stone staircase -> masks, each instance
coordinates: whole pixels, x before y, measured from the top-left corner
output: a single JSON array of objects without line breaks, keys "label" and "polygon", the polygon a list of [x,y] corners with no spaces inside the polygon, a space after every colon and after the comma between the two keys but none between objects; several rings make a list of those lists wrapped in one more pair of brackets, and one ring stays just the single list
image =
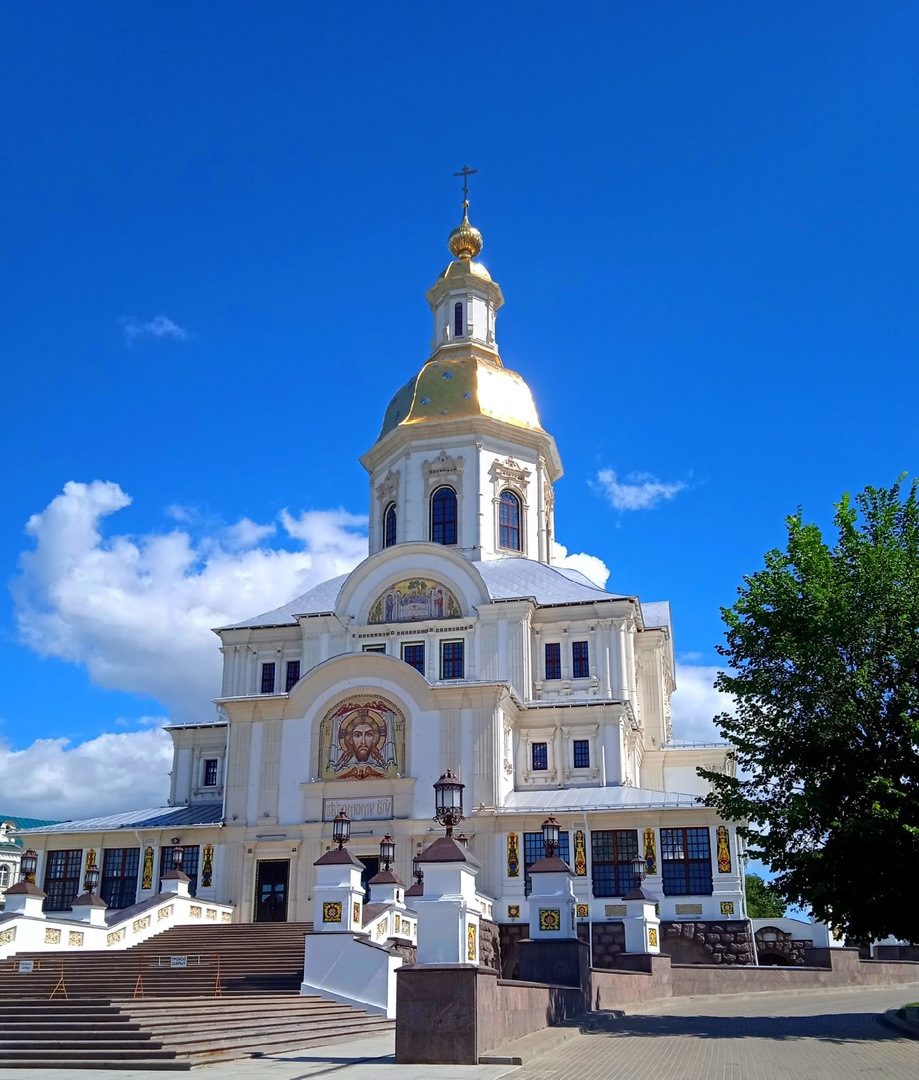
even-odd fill
[{"label": "stone staircase", "polygon": [[[4,1068],[132,1069],[185,1070],[196,1064],[294,1050],[316,1043],[393,1030],[392,1022],[347,1006],[297,992],[302,978],[304,933],[309,924],[237,924],[172,928],[128,951],[110,952],[18,954],[0,964],[0,1061]],[[32,973],[19,973],[21,960],[33,961]],[[186,967],[171,967],[172,957],[185,957]]]}]

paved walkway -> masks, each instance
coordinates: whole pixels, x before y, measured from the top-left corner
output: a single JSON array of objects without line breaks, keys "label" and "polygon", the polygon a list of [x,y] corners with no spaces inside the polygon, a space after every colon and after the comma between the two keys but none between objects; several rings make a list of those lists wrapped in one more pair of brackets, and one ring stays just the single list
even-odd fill
[{"label": "paved walkway", "polygon": [[584,1036],[514,1071],[514,1080],[718,1080],[919,1080],[919,1041],[882,1026],[877,1017],[885,1011],[919,999],[919,984],[891,989],[824,991],[674,999],[670,1002],[629,1008],[627,1016],[613,1023],[611,1031]]},{"label": "paved walkway", "polygon": [[[185,1075],[196,1080],[445,1080],[572,1080],[863,1080],[919,1080],[919,1041],[880,1025],[879,1014],[919,998],[919,983],[892,989],[821,991],[680,999],[629,1008],[627,1016],[613,1022],[609,1031],[582,1035],[520,1067],[499,1066],[401,1066],[394,1064],[392,1034],[312,1047],[301,1052],[200,1067],[188,1073],[135,1070],[105,1073],[112,1080],[164,1080]],[[0,1080],[77,1080],[86,1073],[52,1069],[16,1070],[0,1068]]]}]

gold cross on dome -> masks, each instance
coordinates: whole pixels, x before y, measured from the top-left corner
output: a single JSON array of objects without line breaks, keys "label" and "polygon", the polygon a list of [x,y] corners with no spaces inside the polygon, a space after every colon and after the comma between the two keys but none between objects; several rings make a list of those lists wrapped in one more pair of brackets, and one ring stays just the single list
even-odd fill
[{"label": "gold cross on dome", "polygon": [[460,171],[453,174],[455,177],[462,176],[464,180],[463,190],[464,198],[464,204],[468,204],[468,176],[478,173],[478,169],[470,169],[468,165],[464,165]]}]

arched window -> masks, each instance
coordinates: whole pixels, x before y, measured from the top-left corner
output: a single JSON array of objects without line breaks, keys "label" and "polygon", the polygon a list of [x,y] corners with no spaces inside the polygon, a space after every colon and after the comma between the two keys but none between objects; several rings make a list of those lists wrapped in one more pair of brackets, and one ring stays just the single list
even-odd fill
[{"label": "arched window", "polygon": [[500,497],[499,512],[499,544],[502,547],[521,551],[520,526],[520,499],[510,491],[503,491]]},{"label": "arched window", "polygon": [[383,547],[393,546],[396,542],[397,516],[396,507],[394,503],[390,503],[386,508],[384,515],[384,532]]},{"label": "arched window", "polygon": [[452,545],[457,543],[457,500],[455,491],[449,487],[442,487],[433,493],[431,501],[431,540],[436,543]]},{"label": "arched window", "polygon": [[457,302],[454,307],[454,337],[462,337],[464,332],[463,307],[462,302]]}]

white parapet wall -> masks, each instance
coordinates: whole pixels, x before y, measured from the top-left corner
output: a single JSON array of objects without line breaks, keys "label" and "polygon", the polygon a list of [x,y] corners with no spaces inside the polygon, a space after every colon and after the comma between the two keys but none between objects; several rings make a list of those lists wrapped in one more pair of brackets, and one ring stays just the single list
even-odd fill
[{"label": "white parapet wall", "polygon": [[23,952],[60,951],[84,952],[127,949],[173,926],[229,923],[233,921],[234,906],[201,901],[196,898],[167,893],[156,896],[121,913],[117,911],[109,912],[106,925],[95,926],[82,919],[23,915],[7,915],[0,919],[0,960]]},{"label": "white parapet wall", "polygon": [[304,980],[301,986],[300,994],[316,994],[394,1019],[396,999],[396,971],[403,963],[403,957],[383,945],[377,945],[369,941],[366,935],[347,932],[318,932],[306,934],[304,962]]}]

